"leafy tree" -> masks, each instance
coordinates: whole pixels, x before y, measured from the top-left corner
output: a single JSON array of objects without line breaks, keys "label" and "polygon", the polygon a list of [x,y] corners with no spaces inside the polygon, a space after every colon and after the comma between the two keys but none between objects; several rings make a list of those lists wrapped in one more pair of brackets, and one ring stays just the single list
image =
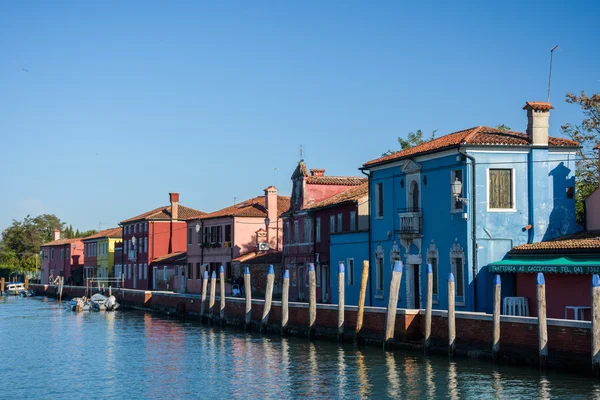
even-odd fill
[{"label": "leafy tree", "polygon": [[383,156],[390,155],[398,152],[404,150],[408,149],[415,146],[423,144],[432,140],[435,138],[435,134],[437,130],[433,131],[430,137],[423,138],[423,133],[420,129],[415,132],[409,132],[406,138],[398,137],[397,139],[400,146],[401,150],[389,150],[381,155]]},{"label": "leafy tree", "polygon": [[496,129],[498,129],[502,131],[507,132],[511,131],[511,128],[508,126],[504,124],[498,124],[500,125],[496,125]]},{"label": "leafy tree", "polygon": [[584,117],[580,123],[574,124],[567,123],[561,127],[563,133],[570,138],[580,143],[581,147],[578,151],[579,158],[576,163],[576,205],[577,221],[580,225],[584,223],[584,201],[598,186],[598,164],[597,153],[593,148],[600,143],[600,94],[596,93],[589,96],[583,91],[578,95],[570,93],[566,93],[566,103],[579,105]]},{"label": "leafy tree", "polygon": [[84,238],[92,235],[98,233],[98,232],[99,231],[91,229],[93,230],[89,230],[81,232],[77,231],[77,232],[74,237],[77,238]]}]

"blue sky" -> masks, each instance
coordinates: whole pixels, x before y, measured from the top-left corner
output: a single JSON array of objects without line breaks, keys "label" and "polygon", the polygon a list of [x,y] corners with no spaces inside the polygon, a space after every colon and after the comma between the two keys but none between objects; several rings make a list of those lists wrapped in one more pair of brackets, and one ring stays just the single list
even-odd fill
[{"label": "blue sky", "polygon": [[290,176],[298,160],[301,144],[308,167],[322,167],[331,175],[359,175],[358,166],[397,145],[396,137],[418,129],[443,134],[474,126],[504,124],[522,132],[526,125],[524,101],[546,99],[550,47],[558,43],[553,69],[551,135],[560,135],[560,124],[580,119],[579,109],[564,102],[565,92],[600,92],[600,54],[596,36],[599,2],[404,2],[400,1],[160,2],[5,1],[0,4],[0,118],[1,152],[0,229],[28,214],[51,213],[80,229],[108,228],[129,217],[168,203],[168,191],[180,191],[182,204],[209,212],[259,194],[272,183],[284,194],[291,192]]}]

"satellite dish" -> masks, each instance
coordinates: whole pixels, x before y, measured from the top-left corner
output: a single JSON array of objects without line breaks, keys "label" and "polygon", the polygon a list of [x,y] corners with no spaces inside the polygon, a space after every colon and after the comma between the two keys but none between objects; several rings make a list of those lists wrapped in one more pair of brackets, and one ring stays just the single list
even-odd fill
[{"label": "satellite dish", "polygon": [[196,232],[199,232],[201,227],[200,228],[200,224],[197,223],[195,227],[196,228]]}]

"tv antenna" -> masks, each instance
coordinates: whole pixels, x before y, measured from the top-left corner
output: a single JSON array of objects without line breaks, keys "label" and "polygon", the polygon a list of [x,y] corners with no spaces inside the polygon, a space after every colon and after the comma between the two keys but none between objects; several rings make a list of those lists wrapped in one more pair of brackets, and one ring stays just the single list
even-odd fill
[{"label": "tv antenna", "polygon": [[300,161],[304,160],[303,159],[303,148],[301,144],[299,148]]},{"label": "tv antenna", "polygon": [[551,80],[552,70],[553,52],[560,46],[556,45],[550,50],[550,65],[549,72],[548,91],[548,97],[547,101],[550,102],[550,94]]}]

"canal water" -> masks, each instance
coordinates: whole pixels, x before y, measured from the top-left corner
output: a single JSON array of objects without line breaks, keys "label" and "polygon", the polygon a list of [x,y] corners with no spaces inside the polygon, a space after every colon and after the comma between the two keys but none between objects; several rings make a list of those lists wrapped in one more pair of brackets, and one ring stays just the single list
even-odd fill
[{"label": "canal water", "polygon": [[2,354],[0,399],[44,398],[68,399],[91,398],[218,398],[227,399],[250,398],[402,398],[529,399],[548,398],[581,399],[600,398],[600,381],[579,375],[541,374],[535,369],[502,366],[498,368],[489,363],[459,359],[454,363],[441,356],[426,358],[416,352],[385,353],[377,348],[356,349],[352,346],[318,341],[312,343],[300,338],[281,339],[276,335],[247,334],[235,329],[215,329],[193,322],[183,322],[143,312],[125,311],[110,313],[74,313],[62,308],[56,300],[44,298],[0,298],[0,343]]}]

